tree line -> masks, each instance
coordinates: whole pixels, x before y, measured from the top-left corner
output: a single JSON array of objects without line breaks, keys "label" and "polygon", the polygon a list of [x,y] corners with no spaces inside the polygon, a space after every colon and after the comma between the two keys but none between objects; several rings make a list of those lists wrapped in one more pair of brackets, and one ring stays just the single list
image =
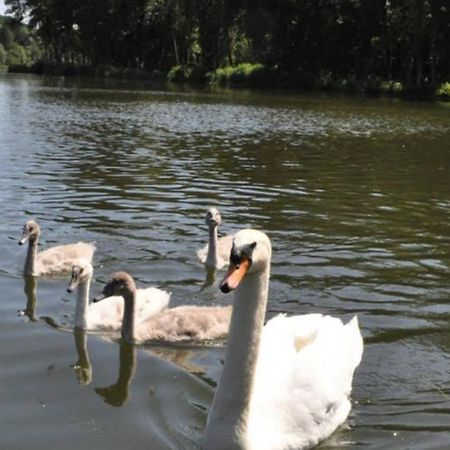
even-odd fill
[{"label": "tree line", "polygon": [[40,46],[28,27],[13,18],[0,16],[0,67],[19,65],[30,65],[40,59],[41,55],[40,50]]},{"label": "tree line", "polygon": [[279,79],[306,85],[344,80],[349,83],[361,81],[377,83],[381,80],[397,80],[410,89],[434,87],[450,79],[450,2],[446,0],[150,0],[5,0],[9,13],[18,20],[26,19],[42,43],[43,58],[47,64],[94,67],[105,66],[166,73],[175,67],[186,74],[201,76],[220,67],[251,63],[271,69]]}]

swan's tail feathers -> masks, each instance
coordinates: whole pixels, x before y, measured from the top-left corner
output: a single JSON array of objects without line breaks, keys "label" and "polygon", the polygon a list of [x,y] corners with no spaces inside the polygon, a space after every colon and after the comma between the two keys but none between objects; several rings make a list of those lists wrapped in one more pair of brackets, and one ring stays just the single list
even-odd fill
[{"label": "swan's tail feathers", "polygon": [[92,241],[87,243],[91,248],[92,249],[92,253],[95,253],[96,249],[97,251],[97,246],[96,241]]},{"label": "swan's tail feathers", "polygon": [[345,331],[346,329],[348,343],[351,350],[351,364],[353,371],[360,363],[362,358],[363,350],[364,345],[363,340],[359,326],[359,322],[356,314],[345,326]]},{"label": "swan's tail feathers", "polygon": [[85,242],[79,241],[76,245],[78,248],[78,254],[79,258],[87,260],[90,263],[92,263],[93,256],[96,250],[97,250],[96,243],[95,241],[91,242]]}]

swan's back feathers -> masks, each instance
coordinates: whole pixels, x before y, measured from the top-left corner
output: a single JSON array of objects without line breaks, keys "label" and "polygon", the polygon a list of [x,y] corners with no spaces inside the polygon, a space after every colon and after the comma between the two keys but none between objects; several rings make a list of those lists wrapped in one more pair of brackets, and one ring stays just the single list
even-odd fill
[{"label": "swan's back feathers", "polygon": [[[120,296],[111,296],[99,302],[90,304],[88,310],[88,329],[100,331],[117,331],[121,329],[124,312],[124,299]],[[154,287],[143,289],[137,289],[136,294],[136,323],[138,324],[149,319],[162,311],[168,306],[170,299],[170,293]]]},{"label": "swan's back feathers", "polygon": [[136,328],[135,333],[135,338],[137,342],[159,341],[182,342],[195,342],[219,339],[225,337],[228,333],[232,310],[231,306],[221,307],[223,306],[180,306],[174,308],[168,309],[152,317],[148,320],[139,324]]},{"label": "swan's back feathers", "polygon": [[170,301],[171,293],[154,287],[143,289],[137,289],[137,295],[136,299],[138,310],[137,309],[136,322],[138,323],[145,321],[166,309],[168,306]]},{"label": "swan's back feathers", "polygon": [[68,272],[72,269],[73,263],[80,259],[84,259],[91,263],[96,248],[94,243],[79,242],[74,244],[61,245],[52,247],[39,253],[36,258],[36,266],[35,271],[37,275],[46,274],[54,274],[64,272]]},{"label": "swan's back feathers", "polygon": [[268,322],[262,333],[253,393],[250,405],[248,435],[250,439],[249,448],[253,450],[269,450],[304,449],[311,448],[330,434],[345,421],[351,407],[349,399],[353,373],[361,359],[363,344],[356,317],[345,326],[340,319],[318,314],[289,317],[278,316]]}]

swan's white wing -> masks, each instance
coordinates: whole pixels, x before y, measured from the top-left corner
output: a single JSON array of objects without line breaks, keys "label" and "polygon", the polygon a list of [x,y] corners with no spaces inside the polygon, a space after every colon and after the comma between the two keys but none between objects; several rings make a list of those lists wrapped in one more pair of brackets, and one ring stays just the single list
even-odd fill
[{"label": "swan's white wing", "polygon": [[[88,327],[91,330],[106,331],[117,331],[121,329],[123,317],[124,305],[123,297],[119,296],[111,296],[99,302],[90,304],[88,310]],[[150,288],[137,290],[136,307],[135,313],[136,315],[136,322],[139,323],[160,312],[168,306],[170,298],[170,293],[153,287]]]},{"label": "swan's white wing", "polygon": [[116,331],[120,330],[123,318],[124,304],[123,296],[112,296],[102,300],[102,301],[95,303],[90,303],[87,311],[88,321],[88,330],[107,331]]},{"label": "swan's white wing", "polygon": [[39,274],[53,274],[71,271],[73,263],[80,259],[84,259],[91,263],[95,249],[95,243],[77,242],[79,243],[55,246],[38,253],[36,260],[36,272]]},{"label": "swan's white wing", "polygon": [[206,244],[206,245],[197,251],[197,256],[199,261],[203,264],[205,264],[208,252],[208,244]]},{"label": "swan's white wing", "polygon": [[137,290],[136,305],[136,322],[138,323],[148,319],[148,318],[157,314],[166,308],[169,304],[171,294],[166,291],[153,287]]},{"label": "swan's white wing", "polygon": [[339,319],[317,314],[290,317],[278,316],[267,323],[263,330],[256,372],[254,389],[250,405],[248,434],[251,450],[307,449],[312,447],[332,433],[335,429],[345,421],[351,407],[348,397],[350,395],[353,372],[361,360],[363,344],[356,317],[345,326]]}]

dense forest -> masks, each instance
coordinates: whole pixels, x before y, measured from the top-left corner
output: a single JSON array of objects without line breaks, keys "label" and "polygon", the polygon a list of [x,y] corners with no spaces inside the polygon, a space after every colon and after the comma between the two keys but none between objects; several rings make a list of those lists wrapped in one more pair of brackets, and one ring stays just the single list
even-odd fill
[{"label": "dense forest", "polygon": [[0,16],[0,69],[10,66],[29,66],[41,59],[42,55],[40,46],[28,27],[23,24],[19,21],[9,17],[4,17]]},{"label": "dense forest", "polygon": [[255,80],[299,86],[362,85],[367,89],[389,82],[391,87],[412,90],[434,89],[450,79],[450,0],[153,0],[4,0],[9,12],[15,19],[27,21],[42,42],[43,62],[48,65],[99,68],[106,67],[157,74],[169,74],[173,77],[203,79],[207,73],[239,80],[239,69],[242,77],[254,75]]}]

